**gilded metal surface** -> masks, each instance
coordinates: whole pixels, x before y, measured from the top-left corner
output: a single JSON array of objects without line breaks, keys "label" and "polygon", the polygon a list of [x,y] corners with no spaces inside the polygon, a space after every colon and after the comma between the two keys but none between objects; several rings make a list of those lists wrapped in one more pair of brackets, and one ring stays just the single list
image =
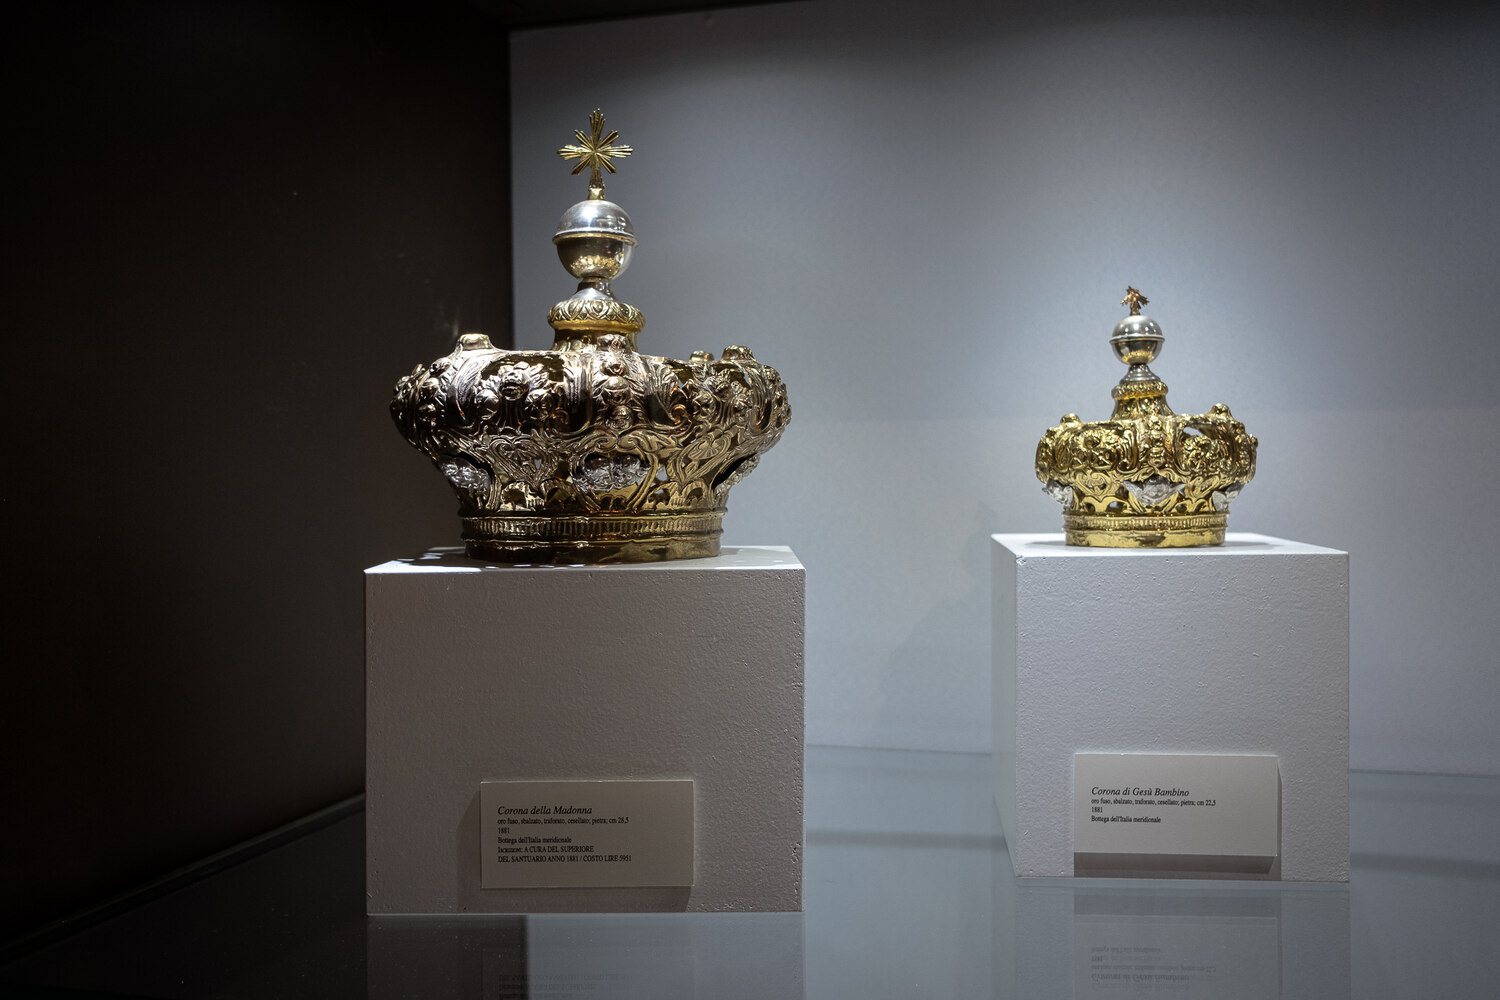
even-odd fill
[{"label": "gilded metal surface", "polygon": [[[577,562],[599,563],[652,561],[713,556],[718,553],[723,510],[691,515],[657,514],[555,518],[544,524],[533,518],[464,518],[464,536],[470,556],[503,562],[567,564]],[[541,542],[537,540],[538,533],[546,536]]]},{"label": "gilded metal surface", "polygon": [[1223,403],[1200,415],[1175,415],[1166,402],[1167,387],[1146,365],[1157,356],[1162,338],[1156,323],[1138,313],[1146,298],[1131,287],[1123,303],[1131,306],[1133,315],[1116,327],[1111,346],[1132,367],[1112,392],[1116,405],[1109,421],[1085,423],[1070,413],[1044,435],[1036,451],[1036,472],[1046,491],[1063,505],[1065,537],[1068,544],[1119,547],[1171,547],[1221,544],[1224,538],[1229,505],[1254,475],[1257,443]]},{"label": "gilded metal surface", "polygon": [[1064,528],[1067,544],[1126,548],[1149,547],[1185,547],[1222,544],[1225,536],[1227,512],[1196,515],[1155,516],[1129,516],[1064,513]]},{"label": "gilded metal surface", "polygon": [[556,331],[577,330],[585,333],[594,332],[617,332],[627,335],[630,346],[634,349],[636,333],[644,327],[644,319],[639,310],[631,304],[612,299],[596,299],[590,300],[568,299],[553,306],[548,315],[548,322]]},{"label": "gilded metal surface", "polygon": [[[431,458],[456,492],[468,555],[489,560],[524,563],[596,563],[686,558],[716,555],[728,493],[778,440],[791,416],[785,388],[775,370],[756,361],[748,347],[730,346],[717,357],[698,350],[686,362],[640,354],[634,341],[644,322],[638,309],[615,298],[608,282],[623,270],[635,241],[627,214],[602,198],[602,183],[591,177],[591,200],[568,209],[555,239],[561,260],[580,281],[576,295],[554,306],[548,318],[556,332],[552,351],[497,350],[483,334],[465,334],[451,354],[415,369],[397,383],[391,411],[403,436]],[[623,155],[595,112],[592,137],[577,133],[582,149],[564,146],[562,154],[614,172],[608,157]]]},{"label": "gilded metal surface", "polygon": [[600,167],[612,174],[617,171],[611,159],[628,157],[634,152],[631,146],[613,144],[618,137],[618,130],[611,130],[607,136],[601,134],[605,119],[601,110],[595,109],[590,116],[591,133],[587,135],[577,129],[574,133],[577,143],[565,145],[557,151],[565,159],[579,159],[578,163],[571,172],[575,176],[586,167],[590,169],[589,196],[591,200],[603,199],[604,186]]}]

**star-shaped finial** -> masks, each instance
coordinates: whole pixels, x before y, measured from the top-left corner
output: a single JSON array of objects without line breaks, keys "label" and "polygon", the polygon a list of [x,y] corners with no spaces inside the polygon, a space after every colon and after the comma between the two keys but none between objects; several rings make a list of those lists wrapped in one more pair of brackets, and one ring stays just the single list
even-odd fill
[{"label": "star-shaped finial", "polygon": [[613,145],[618,136],[618,130],[612,130],[606,135],[602,135],[605,118],[601,110],[595,109],[590,116],[591,133],[587,135],[575,129],[576,144],[568,144],[558,150],[558,154],[565,159],[579,159],[578,163],[572,171],[572,175],[577,175],[586,167],[590,168],[589,200],[602,200],[604,188],[601,167],[611,173],[617,172],[611,159],[628,157],[634,151],[629,145]]},{"label": "star-shaped finial", "polygon": [[1129,307],[1131,316],[1137,316],[1141,314],[1141,307],[1150,302],[1139,290],[1132,286],[1127,286],[1126,296],[1121,300],[1121,304]]}]

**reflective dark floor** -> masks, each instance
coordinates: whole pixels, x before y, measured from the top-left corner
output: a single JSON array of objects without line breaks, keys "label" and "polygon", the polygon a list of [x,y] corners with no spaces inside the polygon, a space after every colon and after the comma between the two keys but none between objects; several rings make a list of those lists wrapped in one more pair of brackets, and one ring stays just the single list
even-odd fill
[{"label": "reflective dark floor", "polygon": [[1137,880],[1016,880],[991,807],[986,756],[810,747],[807,768],[805,914],[704,914],[366,919],[363,910],[363,816],[356,813],[0,968],[0,996],[305,997],[663,998],[1078,997],[1495,998],[1500,991],[1500,779],[1357,773],[1351,776],[1352,876],[1349,886]]}]

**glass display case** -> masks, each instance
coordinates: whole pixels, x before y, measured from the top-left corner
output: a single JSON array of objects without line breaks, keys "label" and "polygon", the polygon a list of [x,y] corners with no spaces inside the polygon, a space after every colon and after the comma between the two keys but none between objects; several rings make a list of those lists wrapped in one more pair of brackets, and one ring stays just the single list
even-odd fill
[{"label": "glass display case", "polygon": [[366,918],[363,901],[363,815],[357,800],[310,820],[272,850],[211,864],[206,875],[0,966],[0,996],[294,997],[397,996],[517,998],[630,997],[1300,997],[1493,997],[1500,966],[1493,939],[1500,924],[1500,779],[1356,772],[1351,777],[1352,874],[1349,885],[1013,877],[992,804],[988,755],[816,747],[808,752],[805,913],[503,916]]}]

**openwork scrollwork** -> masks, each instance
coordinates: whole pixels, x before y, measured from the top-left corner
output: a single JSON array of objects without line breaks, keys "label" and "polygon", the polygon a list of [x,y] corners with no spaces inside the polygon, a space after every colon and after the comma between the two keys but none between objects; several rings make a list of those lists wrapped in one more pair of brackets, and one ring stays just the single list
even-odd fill
[{"label": "openwork scrollwork", "polygon": [[1223,542],[1229,505],[1255,474],[1257,441],[1222,403],[1201,415],[1177,415],[1166,405],[1167,386],[1148,369],[1164,339],[1157,324],[1139,312],[1148,299],[1132,286],[1121,303],[1131,307],[1131,315],[1117,325],[1110,341],[1118,357],[1132,367],[1113,391],[1116,406],[1110,420],[1086,423],[1070,412],[1045,434],[1037,446],[1035,470],[1046,491],[1063,506],[1065,538],[1071,544],[1128,547],[1183,546]]}]

